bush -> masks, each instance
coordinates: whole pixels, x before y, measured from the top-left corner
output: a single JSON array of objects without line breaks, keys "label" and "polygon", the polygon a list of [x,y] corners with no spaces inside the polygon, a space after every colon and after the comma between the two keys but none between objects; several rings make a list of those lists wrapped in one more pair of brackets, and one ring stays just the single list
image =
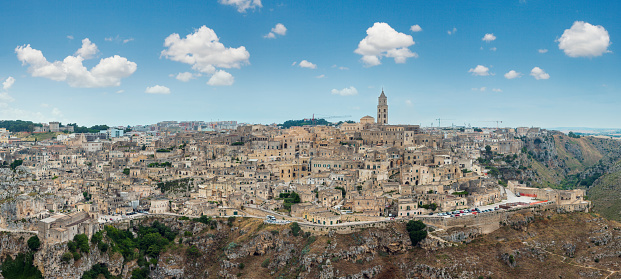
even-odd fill
[{"label": "bush", "polygon": [[293,222],[290,227],[291,229],[291,233],[294,234],[292,235],[296,237],[298,236],[300,231],[301,231],[301,229],[298,223],[297,222]]},{"label": "bush", "polygon": [[81,258],[81,254],[77,252],[74,252],[73,255],[73,257],[75,261],[79,261]]},{"label": "bush", "polygon": [[243,269],[245,267],[244,263],[239,263],[238,267],[239,269]]},{"label": "bush", "polygon": [[110,246],[106,243],[101,242],[101,243],[98,244],[98,247],[100,251],[106,253],[104,252],[108,252],[107,251],[109,247]]},{"label": "bush", "polygon": [[264,260],[261,265],[263,268],[267,268],[269,266],[270,260],[269,258],[268,258]]},{"label": "bush", "polygon": [[185,231],[184,234],[185,237],[192,237],[193,236],[192,232],[188,231]]},{"label": "bush", "polygon": [[68,262],[73,258],[73,254],[70,252],[65,252],[62,256],[62,261],[67,262]]},{"label": "bush", "polygon": [[422,221],[416,221],[410,220],[406,225],[406,229],[411,240],[413,246],[415,246],[421,241],[427,237],[427,233],[426,226]]},{"label": "bush", "polygon": [[75,242],[71,241],[70,240],[67,244],[68,249],[71,253],[76,252],[77,248],[77,244]]},{"label": "bush", "polygon": [[84,253],[88,253],[89,251],[89,247],[88,238],[89,237],[84,234],[79,234],[75,235],[73,240],[76,244],[80,251]]},{"label": "bush", "polygon": [[40,239],[35,235],[28,239],[27,243],[29,248],[34,251],[38,250],[40,248],[41,242],[40,244]]},{"label": "bush", "polygon": [[196,256],[200,256],[201,252],[200,251],[197,247],[198,246],[193,245],[187,249],[187,253],[188,255],[196,257]]},{"label": "bush", "polygon": [[17,278],[38,279],[43,277],[40,271],[33,264],[34,257],[32,253],[27,254],[19,253],[15,259],[13,260],[11,256],[8,256],[2,264],[2,271],[1,273],[4,278]]}]

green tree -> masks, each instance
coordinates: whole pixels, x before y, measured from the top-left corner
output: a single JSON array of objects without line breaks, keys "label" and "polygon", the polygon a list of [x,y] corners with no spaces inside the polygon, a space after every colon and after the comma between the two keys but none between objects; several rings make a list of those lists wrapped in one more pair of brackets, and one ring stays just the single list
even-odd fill
[{"label": "green tree", "polygon": [[297,222],[293,222],[290,226],[291,231],[292,235],[296,237],[298,236],[301,229],[298,223]]},{"label": "green tree", "polygon": [[124,168],[123,173],[123,174],[128,175],[130,174],[130,169],[128,168]]},{"label": "green tree", "polygon": [[410,220],[406,225],[406,231],[407,231],[410,238],[413,246],[415,246],[421,241],[427,237],[427,233],[426,226],[423,222],[418,220],[416,221]]},{"label": "green tree", "polygon": [[39,239],[37,235],[30,237],[27,242],[28,247],[32,250],[35,251],[39,249],[41,244]]},{"label": "green tree", "polygon": [[2,270],[1,275],[5,278],[34,279],[43,278],[42,273],[33,265],[34,255],[31,253],[27,254],[19,253],[15,259],[14,259],[9,255],[2,264]]}]

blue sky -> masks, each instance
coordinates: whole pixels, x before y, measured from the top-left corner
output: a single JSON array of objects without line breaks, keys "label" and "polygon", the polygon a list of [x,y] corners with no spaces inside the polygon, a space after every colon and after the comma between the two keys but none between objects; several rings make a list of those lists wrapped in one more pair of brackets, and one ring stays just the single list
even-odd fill
[{"label": "blue sky", "polygon": [[[1,40],[0,45],[0,119],[73,122],[83,125],[105,124],[116,125],[148,124],[164,120],[233,120],[252,123],[270,123],[321,115],[351,115],[354,121],[365,115],[374,116],[378,96],[383,86],[389,101],[389,123],[437,125],[437,118],[449,119],[442,124],[496,126],[491,120],[503,120],[502,126],[581,127],[620,127],[621,111],[621,64],[615,44],[620,36],[620,1],[317,1],[215,0],[208,1],[108,1],[92,4],[87,1],[4,1],[0,3]],[[180,80],[175,77],[180,73],[192,78]],[[504,76],[512,70],[516,72],[511,80]],[[419,25],[422,31],[411,31],[414,25]],[[167,37],[172,42],[165,47]]]}]

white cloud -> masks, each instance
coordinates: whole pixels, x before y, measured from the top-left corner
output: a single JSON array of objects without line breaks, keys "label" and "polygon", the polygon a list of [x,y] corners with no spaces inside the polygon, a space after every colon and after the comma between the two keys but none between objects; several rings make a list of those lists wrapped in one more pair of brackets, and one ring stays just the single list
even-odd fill
[{"label": "white cloud", "polygon": [[14,78],[10,76],[2,83],[4,91],[5,90],[7,90],[11,88],[15,81],[15,78]]},{"label": "white cloud", "polygon": [[342,66],[337,68],[340,70],[349,70],[349,68],[348,67],[344,67]]},{"label": "white cloud", "polygon": [[50,106],[50,105],[46,103],[42,103],[40,106],[44,108],[46,108]]},{"label": "white cloud", "polygon": [[538,67],[534,67],[531,71],[530,75],[532,76],[537,80],[544,79],[549,79],[550,77],[551,76],[542,69]]},{"label": "white cloud", "polygon": [[117,94],[120,94],[125,92],[125,91],[121,89],[121,90],[116,91]]},{"label": "white cloud", "polygon": [[321,78],[325,78],[325,76],[326,75],[322,74],[318,76],[316,76],[316,78],[321,79]]},{"label": "white cloud", "polygon": [[604,53],[610,52],[607,49],[610,44],[610,40],[608,32],[603,26],[599,25],[595,26],[583,21],[576,21],[570,29],[566,29],[560,38],[556,40],[559,44],[559,49],[563,50],[567,56],[574,57],[593,57],[600,56]]},{"label": "white cloud", "polygon": [[291,66],[295,66],[297,63],[297,61],[294,61]]},{"label": "white cloud", "polygon": [[387,57],[394,58],[395,63],[405,63],[407,58],[412,57],[419,57],[416,53],[410,51],[409,46],[416,44],[413,40],[412,36],[398,32],[391,27],[386,23],[375,22],[373,26],[367,29],[367,35],[364,39],[360,41],[358,47],[354,52],[363,56],[360,60],[368,67],[379,65],[382,57]]},{"label": "white cloud", "polygon": [[266,38],[275,38],[277,34],[278,35],[284,36],[286,33],[287,29],[283,24],[279,23],[275,25],[275,27],[270,30],[272,31],[263,37]]},{"label": "white cloud", "polygon": [[468,72],[469,72],[476,76],[486,76],[490,75],[489,70],[489,68],[482,65],[478,65],[474,68],[470,68]]},{"label": "white cloud", "polygon": [[481,87],[479,88],[472,88],[471,90],[475,91],[479,91],[483,92],[486,91],[487,88],[485,87]]},{"label": "white cloud", "polygon": [[299,62],[299,67],[312,69],[316,69],[317,68],[316,64],[314,64],[306,60],[301,60],[303,61]]},{"label": "white cloud", "polygon": [[511,70],[505,74],[504,77],[508,79],[512,79],[521,77],[522,74],[518,72],[515,71],[515,70]]},{"label": "white cloud", "polygon": [[497,37],[492,34],[494,33],[487,33],[487,35],[486,33],[482,39],[484,41],[488,42],[488,43],[495,40],[496,38]]},{"label": "white cloud", "polygon": [[[250,55],[244,46],[236,48],[228,48],[223,45],[214,31],[206,26],[202,26],[193,33],[189,34],[184,38],[180,38],[179,34],[173,33],[165,39],[164,47],[168,48],[162,51],[161,55],[171,60],[192,65],[193,69],[204,73],[213,74],[217,72],[217,68],[240,68],[242,65],[249,64],[248,60]],[[233,80],[232,75],[229,80]],[[223,72],[229,75],[229,73]],[[213,79],[218,80],[219,78]]]},{"label": "white cloud", "polygon": [[548,49],[538,49],[538,52],[542,54],[549,52],[548,51]]},{"label": "white cloud", "polygon": [[498,49],[495,47],[490,48],[491,51],[495,51]]},{"label": "white cloud", "polygon": [[67,37],[66,35],[67,39],[72,40],[75,38],[71,35],[67,35]]},{"label": "white cloud", "polygon": [[0,103],[7,103],[15,101],[16,100],[12,97],[6,92],[2,92],[1,94],[0,92]]},{"label": "white cloud", "polygon": [[237,7],[237,11],[241,13],[245,13],[247,9],[253,9],[260,8],[262,7],[261,0],[219,0],[218,2],[221,4],[225,5],[229,5]]},{"label": "white cloud", "polygon": [[501,89],[497,88],[493,88],[492,91],[495,92],[503,92]]},{"label": "white cloud", "polygon": [[271,31],[276,34],[283,36],[286,35],[287,28],[281,23],[278,23]]},{"label": "white cloud", "polygon": [[452,35],[452,34],[456,33],[457,29],[457,28],[454,27],[452,30],[449,30],[447,31],[448,35]]},{"label": "white cloud", "polygon": [[410,100],[406,100],[405,102],[407,106],[412,106],[412,101]]},{"label": "white cloud", "polygon": [[332,94],[337,95],[346,96],[350,96],[357,95],[358,93],[357,89],[355,87],[351,86],[341,90],[333,89],[331,91]]},{"label": "white cloud", "polygon": [[115,39],[112,37],[107,37],[103,40],[108,41],[112,41]]},{"label": "white cloud", "polygon": [[63,117],[63,115],[62,111],[61,111],[57,108],[53,108],[51,114],[52,112],[52,116],[59,118]]},{"label": "white cloud", "polygon": [[227,72],[222,70],[218,70],[215,74],[211,76],[212,77],[208,80],[207,84],[213,86],[229,86],[233,84],[234,82],[234,78],[231,74]]},{"label": "white cloud", "polygon": [[93,43],[87,38],[86,38],[82,40],[82,47],[76,51],[75,56],[80,56],[86,60],[89,59],[94,58],[95,56],[98,52],[99,51],[96,45]]},{"label": "white cloud", "polygon": [[123,44],[133,41],[134,41],[134,38],[127,38],[129,39],[124,39],[123,42]]},{"label": "white cloud", "polygon": [[181,72],[183,73],[178,73],[175,78],[180,81],[185,82],[187,82],[195,77],[194,76],[192,73],[188,72]]},{"label": "white cloud", "polygon": [[146,88],[145,93],[152,94],[169,94],[171,93],[169,88],[165,86],[155,85],[156,86],[148,87]]},{"label": "white cloud", "polygon": [[421,32],[422,30],[422,29],[418,24],[416,25],[412,25],[410,28],[411,31],[414,32]]},{"label": "white cloud", "polygon": [[77,56],[68,56],[62,61],[48,62],[40,50],[34,49],[29,45],[19,46],[15,48],[18,60],[22,61],[22,65],[28,64],[30,66],[28,70],[33,77],[42,77],[57,81],[65,81],[72,87],[87,87],[85,88],[119,86],[122,78],[128,77],[136,71],[137,67],[136,63],[129,61],[125,58],[117,55],[110,57],[101,59],[98,64],[89,70],[81,63],[86,59],[81,55],[91,56],[96,46],[88,41],[83,41],[83,45],[81,49],[76,52]]}]

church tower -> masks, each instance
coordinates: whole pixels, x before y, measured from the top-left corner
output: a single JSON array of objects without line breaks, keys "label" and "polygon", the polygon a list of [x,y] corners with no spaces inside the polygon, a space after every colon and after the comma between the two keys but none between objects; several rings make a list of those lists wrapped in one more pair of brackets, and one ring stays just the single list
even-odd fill
[{"label": "church tower", "polygon": [[384,93],[383,88],[381,94],[378,98],[377,115],[377,123],[381,125],[387,125],[388,123],[388,111],[387,98]]}]

